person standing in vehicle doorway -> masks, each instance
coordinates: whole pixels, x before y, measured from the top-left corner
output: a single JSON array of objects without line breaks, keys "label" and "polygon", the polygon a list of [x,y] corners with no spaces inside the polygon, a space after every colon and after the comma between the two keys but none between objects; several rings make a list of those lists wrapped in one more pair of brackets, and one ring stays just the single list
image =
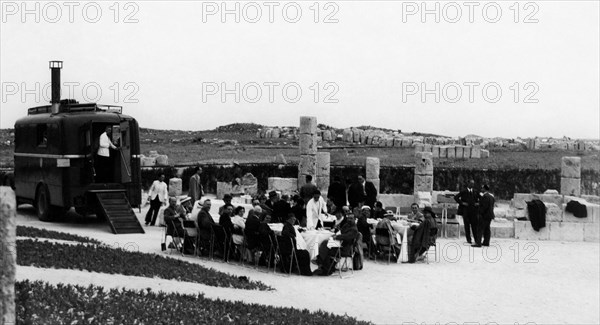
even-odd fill
[{"label": "person standing in vehicle doorway", "polygon": [[113,161],[110,155],[110,149],[117,150],[118,148],[113,144],[111,140],[112,134],[112,126],[106,126],[105,131],[100,135],[99,142],[99,147],[97,152],[96,171],[96,183],[104,183],[111,182],[112,178]]}]

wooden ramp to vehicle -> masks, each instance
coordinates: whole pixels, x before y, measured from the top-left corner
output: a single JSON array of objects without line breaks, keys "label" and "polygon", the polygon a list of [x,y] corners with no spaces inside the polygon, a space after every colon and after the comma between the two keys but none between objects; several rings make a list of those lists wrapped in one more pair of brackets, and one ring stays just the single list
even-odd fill
[{"label": "wooden ramp to vehicle", "polygon": [[96,213],[105,217],[109,224],[113,233],[117,234],[138,233],[145,233],[143,228],[139,222],[128,201],[124,191],[109,191],[105,192],[99,191],[94,193],[97,199],[98,204]]}]

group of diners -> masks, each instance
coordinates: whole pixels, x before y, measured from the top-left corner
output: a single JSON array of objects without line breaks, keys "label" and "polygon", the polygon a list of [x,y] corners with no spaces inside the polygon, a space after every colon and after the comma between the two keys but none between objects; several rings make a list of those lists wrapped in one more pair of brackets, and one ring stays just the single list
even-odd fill
[{"label": "group of diners", "polygon": [[[300,195],[288,196],[272,191],[267,196],[260,195],[253,199],[251,207],[237,206],[232,205],[232,195],[225,194],[217,221],[211,214],[212,200],[205,199],[198,203],[201,207],[198,213],[191,213],[192,209],[189,198],[182,199],[179,206],[175,197],[169,198],[169,206],[163,211],[167,232],[183,253],[214,257],[218,255],[225,261],[235,260],[274,268],[279,267],[282,272],[289,273],[295,271],[303,275],[329,275],[336,271],[336,264],[341,256],[347,257],[357,254],[362,265],[363,248],[373,258],[380,253],[379,247],[392,246],[396,260],[400,255],[402,238],[405,234],[399,224],[408,225],[408,262],[414,262],[426,252],[431,243],[430,230],[435,228],[435,214],[428,206],[421,212],[416,204],[412,206],[412,212],[406,219],[383,209],[381,202],[376,201],[372,208],[359,202],[353,209],[347,205],[337,208],[329,198],[326,202],[318,190],[314,190],[311,198],[305,203]],[[192,223],[196,230],[196,236],[185,236],[184,223]],[[378,236],[378,228],[386,228],[389,236]],[[319,267],[315,271],[311,271],[311,261]]]}]

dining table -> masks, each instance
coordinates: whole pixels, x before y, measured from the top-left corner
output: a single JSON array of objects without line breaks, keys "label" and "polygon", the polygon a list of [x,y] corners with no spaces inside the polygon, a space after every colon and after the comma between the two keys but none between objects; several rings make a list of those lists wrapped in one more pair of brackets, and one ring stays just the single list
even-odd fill
[{"label": "dining table", "polygon": [[[322,229],[316,230],[305,230],[299,226],[297,224],[294,228],[296,233],[296,249],[303,249],[308,251],[311,259],[312,260],[316,258],[318,254],[319,245],[323,242],[328,240],[335,234],[331,231]],[[283,228],[283,223],[268,223],[269,226],[273,231],[276,235],[280,235]]]}]

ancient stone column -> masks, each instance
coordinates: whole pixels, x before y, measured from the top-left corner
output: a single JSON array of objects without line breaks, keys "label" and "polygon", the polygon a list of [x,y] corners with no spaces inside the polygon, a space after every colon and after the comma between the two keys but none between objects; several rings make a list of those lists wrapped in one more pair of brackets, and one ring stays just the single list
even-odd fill
[{"label": "ancient stone column", "polygon": [[378,194],[379,194],[380,190],[380,162],[379,158],[373,157],[367,157],[366,160],[366,181],[369,181],[373,183],[376,189]]},{"label": "ancient stone column", "polygon": [[581,180],[581,157],[562,157],[561,170],[561,194],[563,195],[580,196]]},{"label": "ancient stone column", "polygon": [[305,176],[310,174],[313,178],[313,182],[316,182],[317,170],[317,161],[316,157],[317,151],[317,118],[315,117],[301,116],[300,120],[299,136],[300,162],[298,168],[298,188],[305,184]]},{"label": "ancient stone column", "polygon": [[414,192],[416,196],[418,192],[427,192],[432,193],[433,189],[433,154],[428,152],[420,152],[415,154],[415,162],[414,185]]},{"label": "ancient stone column", "polygon": [[318,152],[316,156],[317,166],[316,180],[316,184],[322,193],[325,198],[326,196],[330,182],[330,152]]},{"label": "ancient stone column", "polygon": [[180,196],[182,193],[182,180],[183,179],[174,177],[169,179],[168,195],[173,197],[174,196]]},{"label": "ancient stone column", "polygon": [[15,284],[16,262],[16,201],[14,191],[9,187],[0,187],[0,282],[0,324],[16,324],[15,301]]}]

